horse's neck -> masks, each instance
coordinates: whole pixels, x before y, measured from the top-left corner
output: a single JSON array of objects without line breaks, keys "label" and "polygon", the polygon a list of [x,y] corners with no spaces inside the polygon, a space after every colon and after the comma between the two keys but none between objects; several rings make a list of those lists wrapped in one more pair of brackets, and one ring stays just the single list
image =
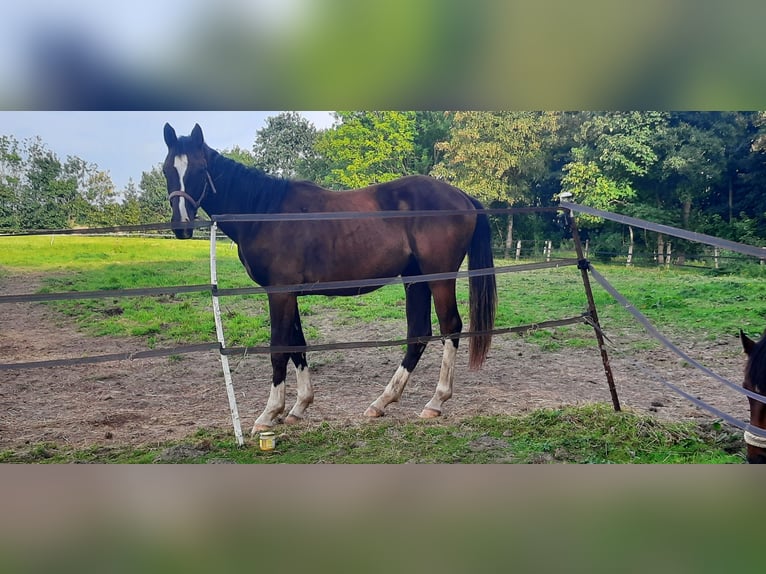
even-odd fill
[{"label": "horse's neck", "polygon": [[[249,193],[258,193],[257,189],[248,190],[236,187],[236,180],[247,175],[246,171],[242,165],[213,151],[208,163],[208,171],[212,180],[213,192],[207,198],[205,208],[209,215],[236,214],[247,214],[253,211],[245,194]],[[258,225],[253,222],[223,222],[218,225],[222,232],[238,244],[240,239],[245,236],[254,237]]]}]

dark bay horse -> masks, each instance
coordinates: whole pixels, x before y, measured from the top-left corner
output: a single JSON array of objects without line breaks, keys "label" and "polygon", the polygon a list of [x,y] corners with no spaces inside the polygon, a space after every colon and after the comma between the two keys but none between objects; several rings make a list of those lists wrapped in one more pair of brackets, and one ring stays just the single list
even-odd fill
[{"label": "dark bay horse", "polygon": [[[431,336],[431,297],[434,303],[441,335],[445,337],[442,365],[436,391],[420,415],[425,418],[437,417],[452,394],[458,337],[463,327],[456,302],[455,278],[413,283],[410,279],[425,274],[457,271],[467,253],[470,269],[493,268],[490,227],[480,203],[449,184],[424,176],[412,176],[351,191],[329,191],[307,181],[294,181],[273,177],[227,158],[206,145],[201,128],[196,124],[189,136],[178,137],[170,124],[164,126],[164,139],[169,151],[163,165],[174,224],[193,221],[200,207],[210,215],[277,213],[364,212],[423,210],[459,210],[463,213],[440,216],[387,218],[373,217],[337,220],[253,222],[220,222],[220,229],[237,244],[240,259],[250,277],[261,287],[402,276],[406,292],[407,337]],[[285,409],[285,383],[288,361],[292,359],[297,375],[297,401],[283,422],[292,423],[301,420],[314,398],[305,353],[272,353],[272,384],[267,404],[253,426],[253,432],[273,427]],[[298,311],[297,292],[268,294],[272,346],[301,346],[306,344]],[[482,333],[493,329],[497,294],[494,274],[470,277],[470,330]],[[426,347],[425,343],[408,344],[404,359],[381,395],[365,410],[368,417],[382,416],[387,405],[399,399],[410,376]],[[491,335],[485,334],[469,338],[469,365],[473,369],[481,367],[489,350]],[[325,291],[329,295],[357,295],[377,288]],[[179,225],[173,231],[180,240],[192,237],[192,227]]]},{"label": "dark bay horse", "polygon": [[[743,387],[748,390],[766,397],[766,331],[757,343],[740,331],[740,336],[747,358]],[[749,463],[766,463],[766,439],[746,431],[744,437],[747,447],[747,459]],[[750,407],[750,425],[766,430],[766,404],[748,396]]]}]

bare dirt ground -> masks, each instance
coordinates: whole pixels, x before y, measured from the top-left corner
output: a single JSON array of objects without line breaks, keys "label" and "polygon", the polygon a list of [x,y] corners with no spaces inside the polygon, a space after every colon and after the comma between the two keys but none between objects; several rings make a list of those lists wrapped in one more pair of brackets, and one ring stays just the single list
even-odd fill
[{"label": "bare dirt ground", "polygon": [[[19,448],[41,442],[80,447],[91,445],[145,445],[183,438],[198,429],[218,427],[231,430],[231,420],[217,352],[189,354],[179,359],[159,358],[55,368],[0,370],[0,449]],[[521,414],[540,408],[612,402],[597,348],[548,352],[518,336],[497,337],[482,371],[468,371],[466,344],[459,350],[453,399],[446,403],[442,419],[448,422],[478,414]],[[667,380],[725,412],[745,421],[748,415],[746,398],[690,367],[668,352],[655,350],[629,354],[608,350],[622,407],[668,420],[711,420],[715,419],[638,369],[634,360],[649,364]],[[375,424],[361,415],[382,390],[402,358],[402,350],[394,347],[313,353],[309,358],[316,398],[306,417],[308,422],[330,421],[337,424]],[[0,304],[0,364],[144,350],[147,344],[139,338],[93,338],[79,332],[69,320],[42,304]],[[232,357],[233,378],[243,430],[246,435],[267,400],[271,365],[267,356]],[[389,405],[385,419],[414,420],[434,391],[441,360],[441,344],[430,344],[398,404]],[[740,383],[745,359],[735,333],[713,342],[690,341],[681,346],[695,359],[731,381]],[[377,325],[340,323],[328,316],[304,318],[304,324],[315,323],[326,336],[323,342],[402,338],[405,323],[388,322]],[[34,292],[38,286],[34,277],[0,278],[0,291],[5,294]],[[295,398],[294,373],[287,378],[288,410]],[[638,326],[635,337],[644,337]]]}]

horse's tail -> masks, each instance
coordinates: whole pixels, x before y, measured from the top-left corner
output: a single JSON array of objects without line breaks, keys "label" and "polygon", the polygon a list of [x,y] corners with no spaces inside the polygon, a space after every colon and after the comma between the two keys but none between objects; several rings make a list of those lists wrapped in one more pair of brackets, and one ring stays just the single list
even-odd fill
[{"label": "horse's tail", "polygon": [[[490,347],[492,336],[486,332],[494,328],[497,299],[496,279],[494,273],[483,275],[471,276],[469,280],[470,328],[472,332],[484,333],[470,338],[469,349],[469,368],[473,370],[479,369],[485,361]],[[468,253],[468,265],[469,271],[473,270],[490,269],[494,268],[491,238],[491,230],[487,214],[482,213],[477,215],[476,225]],[[477,209],[483,209],[483,205],[478,200],[469,198]]]}]

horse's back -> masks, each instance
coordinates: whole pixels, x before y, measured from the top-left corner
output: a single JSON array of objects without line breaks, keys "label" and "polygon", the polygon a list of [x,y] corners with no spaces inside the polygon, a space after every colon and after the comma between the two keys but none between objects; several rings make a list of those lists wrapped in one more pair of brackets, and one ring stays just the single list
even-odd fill
[{"label": "horse's back", "polygon": [[450,210],[459,209],[474,210],[474,205],[466,194],[457,188],[443,181],[422,175],[411,175],[373,186],[374,192],[381,210]]}]

